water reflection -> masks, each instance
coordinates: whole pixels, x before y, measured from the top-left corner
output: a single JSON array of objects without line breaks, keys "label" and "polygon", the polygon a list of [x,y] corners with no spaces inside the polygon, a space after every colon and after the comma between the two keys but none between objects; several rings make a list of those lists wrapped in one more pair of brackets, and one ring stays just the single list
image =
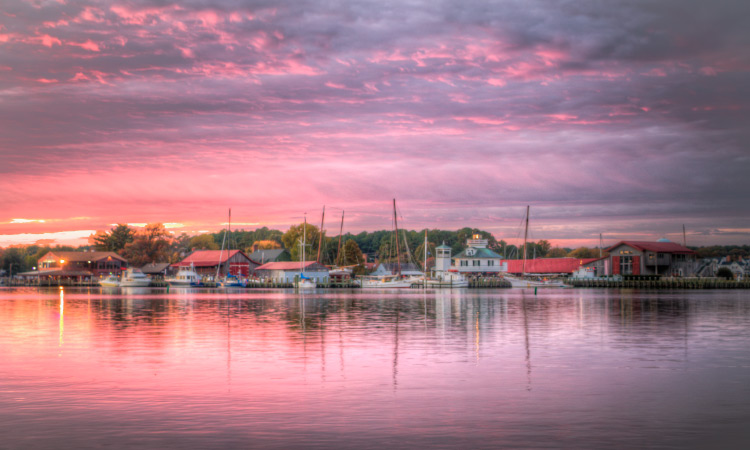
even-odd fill
[{"label": "water reflection", "polygon": [[116,292],[67,288],[63,290],[0,289],[0,423],[11,447],[45,447],[61,437],[72,446],[103,446],[116,437],[123,446],[164,446],[199,448],[236,446],[344,448],[421,447],[495,448],[499,446],[564,447],[638,446],[644,443],[685,446],[695,438],[709,439],[716,427],[734,436],[747,437],[732,426],[750,418],[750,358],[746,350],[750,335],[750,308],[743,292],[662,292],[561,290],[534,294],[530,291],[477,290],[380,292],[342,291],[327,292],[174,290],[135,288]]}]

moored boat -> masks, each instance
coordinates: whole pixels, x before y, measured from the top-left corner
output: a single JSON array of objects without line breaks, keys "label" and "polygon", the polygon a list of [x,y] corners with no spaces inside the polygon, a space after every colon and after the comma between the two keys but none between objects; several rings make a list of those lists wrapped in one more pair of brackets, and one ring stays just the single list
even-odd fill
[{"label": "moored boat", "polygon": [[177,274],[173,277],[167,278],[166,281],[169,285],[174,286],[202,286],[201,278],[194,269],[193,264],[188,268],[184,267],[179,270]]},{"label": "moored boat", "polygon": [[123,275],[119,285],[122,287],[148,287],[151,283],[151,279],[146,275],[139,269],[135,268],[128,268]]},{"label": "moored boat", "polygon": [[109,275],[99,281],[99,285],[105,287],[119,287],[120,285],[120,281],[118,277],[114,275]]}]

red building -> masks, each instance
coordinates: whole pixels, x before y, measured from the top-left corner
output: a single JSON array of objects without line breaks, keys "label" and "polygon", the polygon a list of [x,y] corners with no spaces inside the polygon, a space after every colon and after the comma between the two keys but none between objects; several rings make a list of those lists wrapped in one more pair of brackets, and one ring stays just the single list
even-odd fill
[{"label": "red building", "polygon": [[247,277],[252,270],[260,265],[253,261],[243,252],[239,250],[196,250],[181,261],[172,266],[179,268],[192,266],[197,273],[202,276],[215,276],[219,269],[219,276],[224,276],[228,274],[245,277]]},{"label": "red building", "polygon": [[571,274],[577,270],[583,265],[590,263],[598,258],[567,258],[542,258],[527,260],[523,269],[523,260],[506,260],[503,262],[507,263],[507,273],[514,274],[522,274],[523,271],[527,274],[550,275],[567,275]]},{"label": "red building", "polygon": [[694,276],[697,269],[697,256],[694,251],[679,244],[664,239],[656,242],[644,241],[622,241],[607,249],[610,254],[611,275],[653,275],[676,276]]},{"label": "red building", "polygon": [[112,274],[119,275],[121,271],[127,268],[127,261],[119,255],[113,252],[101,252],[97,251],[91,252],[50,251],[37,261],[38,271],[23,273],[24,276],[44,278],[74,278],[80,280],[88,278],[100,278]]}]

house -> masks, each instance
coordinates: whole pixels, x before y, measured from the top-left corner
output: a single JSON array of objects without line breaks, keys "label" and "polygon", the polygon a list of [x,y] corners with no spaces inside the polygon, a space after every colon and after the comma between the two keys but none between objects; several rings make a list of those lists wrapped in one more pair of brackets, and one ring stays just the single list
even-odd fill
[{"label": "house", "polygon": [[215,276],[218,272],[220,276],[229,274],[243,277],[247,277],[252,270],[260,265],[253,261],[243,252],[239,250],[196,250],[190,254],[181,261],[172,265],[177,268],[190,267],[192,266],[197,273],[202,276]]},{"label": "house", "polygon": [[164,277],[168,274],[170,267],[170,263],[150,263],[145,265],[140,269],[143,273],[152,277],[153,278],[160,277]]},{"label": "house", "polygon": [[414,275],[419,276],[424,275],[417,265],[413,263],[401,263],[400,265],[396,263],[380,263],[370,275],[377,276],[391,275],[396,273],[400,270],[401,275],[411,276]]},{"label": "house", "polygon": [[[272,279],[278,281],[289,282],[293,282],[295,278],[300,276],[303,266],[301,262],[289,261],[285,262],[271,262],[255,268],[253,273],[258,277],[264,279]],[[320,282],[330,274],[328,268],[314,261],[308,261],[304,263],[304,273],[305,277],[313,279]]]},{"label": "house", "polygon": [[572,274],[582,267],[599,260],[595,258],[587,258],[581,259],[577,258],[565,257],[563,258],[541,258],[526,260],[525,265],[523,260],[507,260],[507,273],[514,274],[555,275],[568,275]]},{"label": "house", "polygon": [[496,274],[505,271],[502,256],[487,248],[488,244],[488,239],[482,239],[480,235],[474,235],[472,238],[467,240],[467,248],[452,257],[453,261],[453,269],[463,274],[472,275],[483,275]]},{"label": "house", "polygon": [[288,250],[284,249],[261,249],[255,251],[248,256],[253,261],[262,265],[269,262],[278,262],[291,261],[291,256]]},{"label": "house", "polygon": [[117,253],[111,252],[88,251],[84,252],[66,251],[50,251],[37,260],[37,270],[17,274],[23,277],[43,280],[52,279],[71,279],[79,281],[107,276],[111,274],[118,275],[127,268],[127,261]]},{"label": "house", "polygon": [[692,250],[679,244],[663,239],[655,242],[645,241],[622,241],[605,250],[610,254],[609,259],[610,275],[656,275],[688,277],[695,276],[699,266],[696,253]]}]

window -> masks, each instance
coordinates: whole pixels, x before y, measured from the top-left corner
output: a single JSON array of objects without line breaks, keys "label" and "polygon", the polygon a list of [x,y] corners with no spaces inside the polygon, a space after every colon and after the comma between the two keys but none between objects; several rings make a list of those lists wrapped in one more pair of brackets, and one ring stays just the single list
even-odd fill
[{"label": "window", "polygon": [[468,261],[466,260],[460,260],[460,266],[468,266]]},{"label": "window", "polygon": [[481,264],[481,260],[472,260],[472,266],[480,266]]},{"label": "window", "polygon": [[633,272],[633,256],[620,256],[620,274],[625,275],[631,275]]},{"label": "window", "polygon": [[495,261],[493,260],[489,260],[487,265],[490,266],[494,266]]}]

